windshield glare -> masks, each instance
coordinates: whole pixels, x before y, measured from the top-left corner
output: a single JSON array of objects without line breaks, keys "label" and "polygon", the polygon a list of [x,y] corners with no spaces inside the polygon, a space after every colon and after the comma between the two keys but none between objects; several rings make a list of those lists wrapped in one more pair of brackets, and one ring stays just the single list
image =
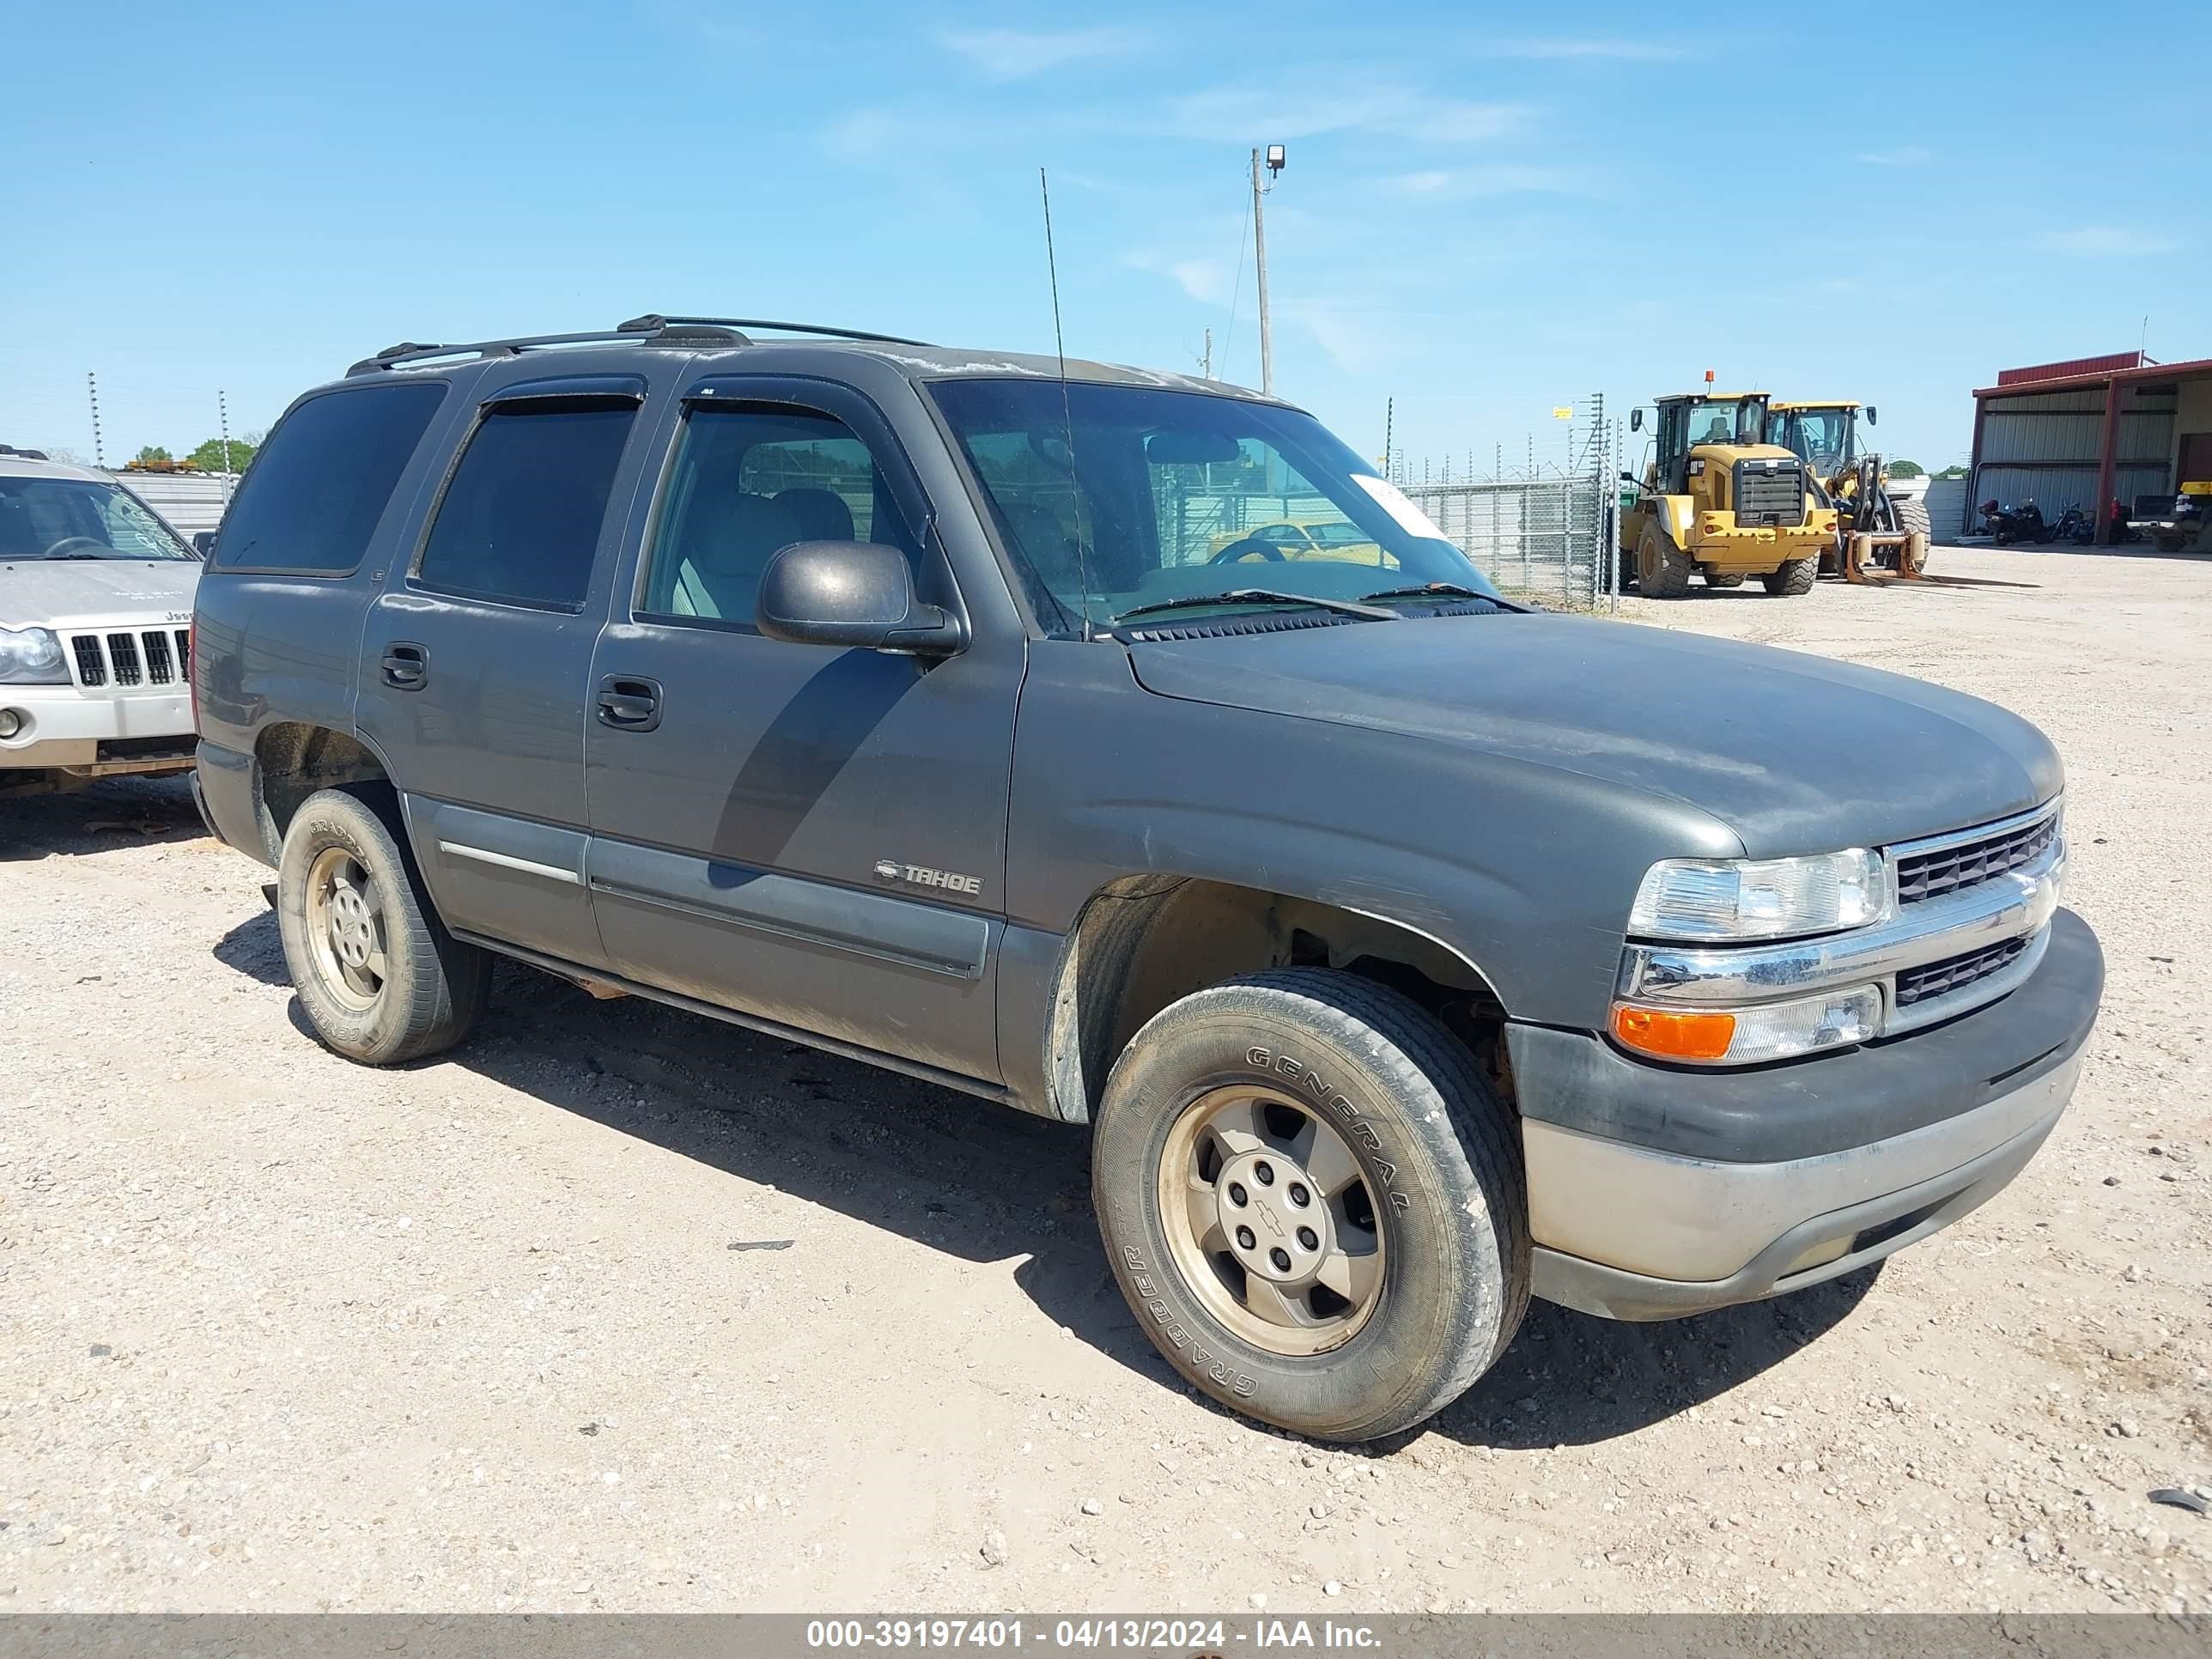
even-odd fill
[{"label": "windshield glare", "polygon": [[930,388],[988,499],[1000,536],[1019,566],[1036,610],[1052,633],[1067,637],[1144,606],[1248,587],[1314,599],[1351,599],[1380,590],[1445,581],[1488,595],[1493,587],[1405,496],[1309,415],[1237,398],[1093,383],[969,380],[938,382]]},{"label": "windshield glare", "polygon": [[1711,444],[1747,444],[1763,441],[1763,403],[1756,398],[1700,399],[1689,405],[1686,428],[1690,447]]},{"label": "windshield glare", "polygon": [[0,477],[0,561],[86,558],[190,561],[194,557],[145,507],[119,486],[90,480],[28,477]]}]

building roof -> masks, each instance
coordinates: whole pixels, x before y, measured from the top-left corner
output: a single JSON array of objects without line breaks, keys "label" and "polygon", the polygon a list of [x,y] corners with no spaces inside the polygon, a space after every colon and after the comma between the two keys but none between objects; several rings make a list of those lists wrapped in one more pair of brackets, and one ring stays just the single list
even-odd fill
[{"label": "building roof", "polygon": [[2131,352],[2103,357],[2085,358],[2001,372],[1996,386],[1975,390],[1976,399],[2045,392],[2212,377],[2212,358],[2172,363],[2152,363],[2138,353]]}]

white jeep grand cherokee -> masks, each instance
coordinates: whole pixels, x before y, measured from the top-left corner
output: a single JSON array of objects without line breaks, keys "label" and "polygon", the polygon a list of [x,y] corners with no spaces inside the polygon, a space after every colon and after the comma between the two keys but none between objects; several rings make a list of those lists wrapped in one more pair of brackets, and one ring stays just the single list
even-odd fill
[{"label": "white jeep grand cherokee", "polygon": [[194,719],[190,693],[191,617],[201,562],[153,511],[103,474],[0,447],[0,793],[28,787],[70,788],[101,775],[185,771],[194,763]]}]

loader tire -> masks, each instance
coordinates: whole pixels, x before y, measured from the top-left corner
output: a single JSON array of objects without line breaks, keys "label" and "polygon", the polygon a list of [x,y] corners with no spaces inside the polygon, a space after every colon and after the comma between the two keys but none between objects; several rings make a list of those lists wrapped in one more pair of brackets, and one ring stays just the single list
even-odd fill
[{"label": "loader tire", "polygon": [[[1923,554],[1918,568],[1924,573],[1933,550],[1932,520],[1923,500],[1900,500],[1894,503],[1899,530],[1908,534],[1917,532],[1924,537],[1927,552]],[[1899,550],[1899,557],[1901,568],[1904,556],[1904,550]]]},{"label": "loader tire", "polygon": [[1679,598],[1687,592],[1696,567],[1693,561],[1654,524],[1647,524],[1639,538],[1637,558],[1638,587],[1643,597],[1656,599]]},{"label": "loader tire", "polygon": [[1820,561],[1817,554],[1785,562],[1773,572],[1762,574],[1759,580],[1769,596],[1797,597],[1809,593],[1814,588]]}]

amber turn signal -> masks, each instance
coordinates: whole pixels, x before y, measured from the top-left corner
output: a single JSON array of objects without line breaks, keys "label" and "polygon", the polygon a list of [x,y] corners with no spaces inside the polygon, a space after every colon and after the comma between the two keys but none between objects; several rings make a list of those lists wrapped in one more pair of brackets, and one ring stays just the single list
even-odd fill
[{"label": "amber turn signal", "polygon": [[1620,1042],[1633,1050],[1661,1059],[1703,1061],[1720,1060],[1729,1053],[1735,1031],[1735,1015],[1723,1012],[1667,1010],[1618,1004],[1613,1012],[1613,1033]]}]

